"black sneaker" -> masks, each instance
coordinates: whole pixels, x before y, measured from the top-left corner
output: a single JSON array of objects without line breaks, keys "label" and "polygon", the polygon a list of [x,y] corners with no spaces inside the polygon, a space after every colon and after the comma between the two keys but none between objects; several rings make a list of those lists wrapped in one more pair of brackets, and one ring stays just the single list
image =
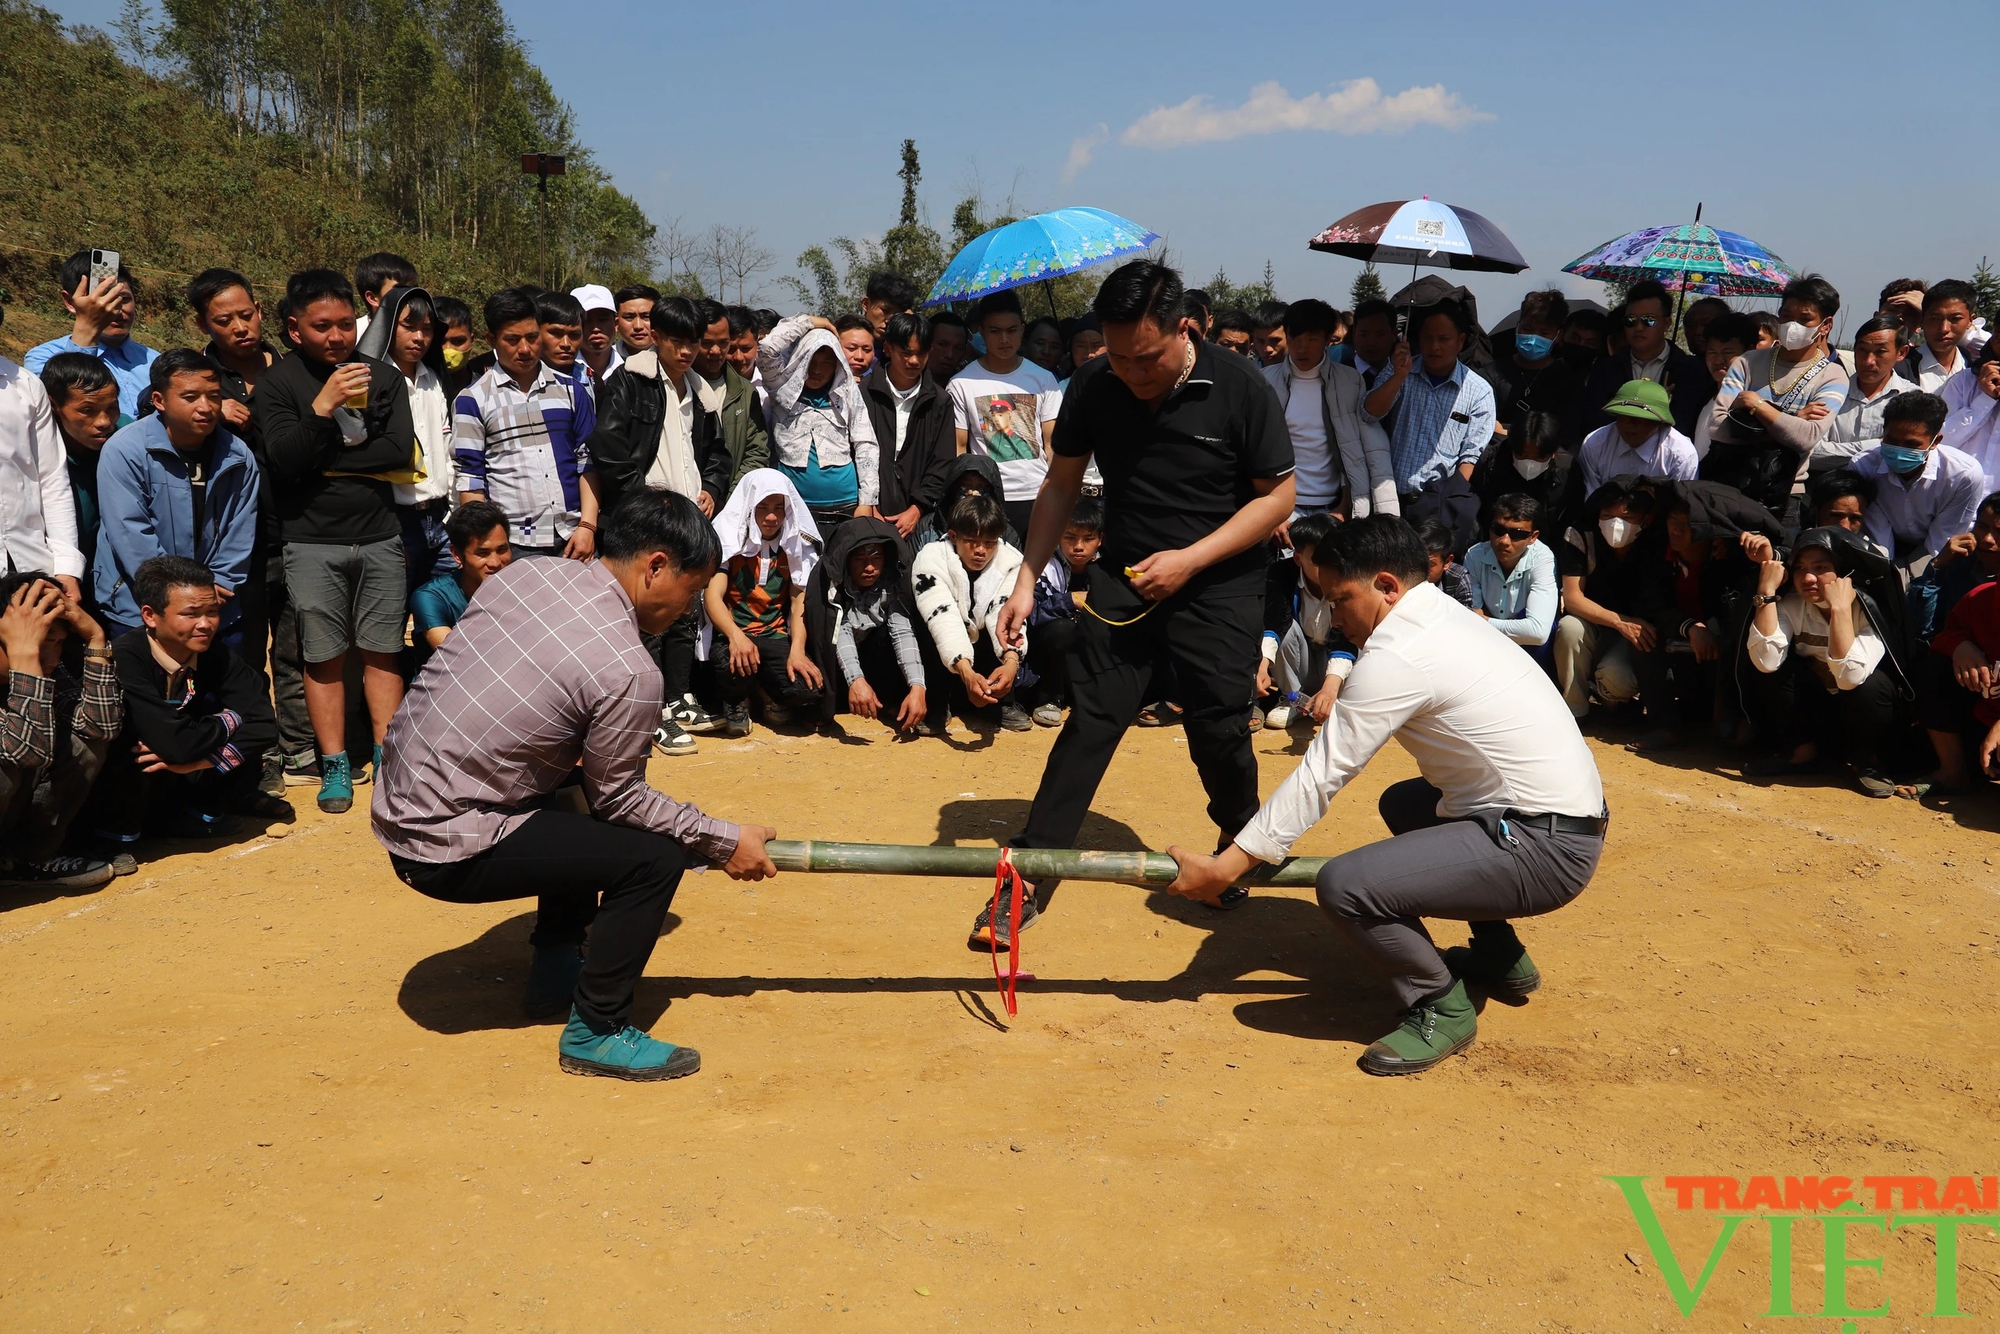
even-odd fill
[{"label": "black sneaker", "polygon": [[696,735],[707,734],[718,730],[722,725],[722,720],[704,709],[692,694],[686,694],[681,700],[669,705],[667,711],[684,732]]},{"label": "black sneaker", "polygon": [[287,785],[283,757],[274,750],[266,753],[263,759],[258,791],[270,797],[283,798]]},{"label": "black sneaker", "polygon": [[1010,696],[1002,701],[1000,708],[1000,726],[1005,730],[1019,732],[1033,730],[1034,724],[1029,714],[1018,702]]},{"label": "black sneaker", "polygon": [[751,734],[752,726],[748,700],[735,700],[728,703],[726,707],[723,726],[723,734],[728,737],[743,737]]},{"label": "black sneaker", "polygon": [[[1004,950],[1010,947],[1011,900],[1003,896],[998,923],[994,923],[993,905],[990,898],[976,918],[967,944],[970,949],[981,952],[989,952],[995,945]],[[1031,884],[1023,895],[1020,928],[1024,931],[1039,919],[1040,913],[1036,895]]]},{"label": "black sneaker", "polygon": [[283,763],[284,784],[288,787],[301,786],[320,787],[322,780],[322,772],[319,757],[315,754],[302,760],[287,758]]},{"label": "black sneaker", "polygon": [[36,862],[18,861],[0,864],[0,890],[16,890],[42,888],[90,889],[102,886],[114,878],[115,871],[109,862],[76,856],[59,855]]},{"label": "black sneaker", "polygon": [[660,754],[668,756],[683,756],[698,753],[698,743],[669,712],[662,719],[654,735],[654,745]]}]

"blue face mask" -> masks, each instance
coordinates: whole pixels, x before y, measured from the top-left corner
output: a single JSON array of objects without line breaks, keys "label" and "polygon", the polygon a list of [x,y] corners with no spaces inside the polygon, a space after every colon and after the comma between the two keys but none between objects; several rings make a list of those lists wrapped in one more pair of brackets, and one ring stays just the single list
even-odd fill
[{"label": "blue face mask", "polygon": [[1549,356],[1554,346],[1553,340],[1542,336],[1516,332],[1514,340],[1516,351],[1524,359],[1530,361],[1539,361]]},{"label": "blue face mask", "polygon": [[1927,451],[1885,443],[1880,446],[1883,459],[1890,471],[1900,476],[1918,472],[1925,466]]}]

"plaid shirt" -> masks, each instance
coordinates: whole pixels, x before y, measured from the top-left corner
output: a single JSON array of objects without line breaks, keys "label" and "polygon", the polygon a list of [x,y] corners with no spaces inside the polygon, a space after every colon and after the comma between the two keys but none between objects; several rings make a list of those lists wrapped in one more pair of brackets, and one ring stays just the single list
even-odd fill
[{"label": "plaid shirt", "polygon": [[488,850],[525,821],[580,763],[588,807],[595,819],[665,834],[712,862],[726,861],[737,845],[739,829],[650,788],[644,772],[662,707],[662,674],[642,643],[632,602],[602,563],[528,557],[483,582],[454,631],[411,685],[390,726],[372,806],[374,835],[390,853],[420,862],[453,863]]},{"label": "plaid shirt", "polygon": [[1398,494],[1409,495],[1462,463],[1476,463],[1492,437],[1495,420],[1495,398],[1490,384],[1459,361],[1442,383],[1434,383],[1419,363],[1411,367],[1392,408],[1396,416],[1391,440],[1392,461]]},{"label": "plaid shirt", "polygon": [[56,754],[58,712],[67,711],[74,734],[89,739],[108,740],[117,736],[123,724],[123,696],[114,670],[109,662],[86,658],[82,686],[59,664],[53,676],[32,676],[15,670],[8,674],[4,707],[0,707],[0,763],[25,770],[50,765]]},{"label": "plaid shirt", "polygon": [[593,470],[586,443],[596,421],[593,396],[585,385],[545,364],[531,387],[524,393],[497,363],[457,395],[452,434],[460,491],[481,491],[509,517],[512,543],[542,550],[566,541],[581,519],[579,475]]}]

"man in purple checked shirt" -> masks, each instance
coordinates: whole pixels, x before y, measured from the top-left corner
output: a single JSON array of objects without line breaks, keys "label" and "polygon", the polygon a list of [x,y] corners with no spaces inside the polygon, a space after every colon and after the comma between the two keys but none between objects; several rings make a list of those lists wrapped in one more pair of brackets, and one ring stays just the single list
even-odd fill
[{"label": "man in purple checked shirt", "polygon": [[[532,1017],[570,1016],[558,1046],[563,1070],[635,1080],[669,1080],[699,1069],[698,1052],[656,1040],[630,1023],[633,996],[683,873],[691,866],[719,864],[732,879],[759,880],[777,873],[764,847],[774,828],[720,821],[647,785],[644,770],[662,706],[662,678],[639,635],[662,633],[698,597],[720,562],[717,537],[692,500],[643,487],[623,498],[603,522],[596,561],[540,557],[517,561],[482,583],[455,630],[412,685],[388,732],[372,810],[372,826],[401,880],[427,896],[454,903],[485,903],[534,896],[540,899],[526,1003]],[[572,786],[587,802],[588,814],[564,809],[556,790]]]}]

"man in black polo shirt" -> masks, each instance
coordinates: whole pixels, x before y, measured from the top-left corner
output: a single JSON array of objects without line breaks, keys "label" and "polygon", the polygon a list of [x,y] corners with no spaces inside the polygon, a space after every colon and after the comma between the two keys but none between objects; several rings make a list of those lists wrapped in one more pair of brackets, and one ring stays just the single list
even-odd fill
[{"label": "man in black polo shirt", "polygon": [[[1224,846],[1258,811],[1257,770],[1248,728],[1261,635],[1267,540],[1294,508],[1293,453],[1277,396],[1255,366],[1204,343],[1183,311],[1183,286],[1175,270],[1141,260],[1115,270],[1093,302],[1109,353],[1079,368],[1066,393],[1053,436],[1053,456],[1033,512],[1016,589],[1000,614],[1000,642],[1012,642],[1030,618],[1036,577],[1052,556],[1082,490],[1085,469],[1093,457],[1104,479],[1105,539],[1101,558],[1089,568],[1088,605],[1069,664],[1072,711],[1049,757],[1028,821],[1013,847],[1071,847],[1120,740],[1139,712],[1157,661],[1171,662],[1189,746]],[[981,912],[970,942],[976,950],[1007,942],[1008,924]],[[1046,907],[1054,883],[1044,883],[1023,907],[1024,928]]]}]

